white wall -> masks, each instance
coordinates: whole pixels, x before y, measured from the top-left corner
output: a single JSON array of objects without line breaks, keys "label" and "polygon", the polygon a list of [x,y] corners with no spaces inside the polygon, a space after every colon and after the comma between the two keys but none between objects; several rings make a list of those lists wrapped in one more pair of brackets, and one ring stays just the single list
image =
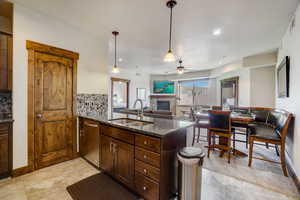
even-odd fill
[{"label": "white wall", "polygon": [[45,16],[39,13],[35,10],[28,9],[17,3],[16,2],[14,12],[14,48],[13,85],[13,99],[14,127],[13,156],[13,168],[19,168],[27,165],[27,59],[26,40],[30,40],[66,49],[80,53],[80,58],[78,64],[78,93],[107,93],[108,84],[107,63],[108,44],[106,39],[93,38],[77,29],[48,16]]},{"label": "white wall", "polygon": [[293,31],[291,33],[289,27],[282,41],[282,46],[279,51],[278,60],[278,65],[285,56],[290,56],[290,67],[291,65],[290,74],[290,98],[276,98],[276,107],[284,109],[294,114],[295,116],[295,121],[294,140],[292,148],[292,152],[290,152],[295,171],[298,177],[300,176],[300,127],[300,94],[299,90],[300,82],[300,58],[299,54],[300,50],[300,10],[299,5],[295,14],[296,21],[296,25]]},{"label": "white wall", "polygon": [[250,70],[250,78],[251,82],[250,89],[250,106],[255,107],[265,107],[274,108],[275,106],[275,66],[272,66],[268,67],[254,68]]}]

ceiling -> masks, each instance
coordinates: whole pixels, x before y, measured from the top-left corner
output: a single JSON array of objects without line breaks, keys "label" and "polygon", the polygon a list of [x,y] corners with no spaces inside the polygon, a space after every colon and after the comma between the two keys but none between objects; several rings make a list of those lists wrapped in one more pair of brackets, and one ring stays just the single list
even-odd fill
[{"label": "ceiling", "polygon": [[[278,48],[282,37],[299,0],[178,0],[178,4],[174,9],[173,48],[177,58],[182,58],[185,66],[198,70],[210,69],[242,58],[242,57]],[[163,73],[176,68],[177,63],[164,63],[163,58],[167,51],[168,45],[169,11],[165,5],[166,0],[91,0],[87,1],[77,0],[26,0],[26,6],[30,7],[57,18],[94,35],[109,38],[110,47],[109,52],[109,63],[113,64],[113,38],[110,31],[116,30],[120,31],[118,48],[119,54],[123,61],[119,63],[120,67],[125,68],[140,69],[154,73]],[[211,33],[218,28],[222,29],[222,35],[215,36]],[[23,5],[25,0],[13,0]]]}]

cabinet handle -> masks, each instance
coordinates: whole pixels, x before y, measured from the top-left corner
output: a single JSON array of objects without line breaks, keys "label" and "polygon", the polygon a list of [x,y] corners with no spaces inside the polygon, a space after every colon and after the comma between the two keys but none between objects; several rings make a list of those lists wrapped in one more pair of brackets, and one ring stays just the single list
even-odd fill
[{"label": "cabinet handle", "polygon": [[146,191],[147,189],[147,187],[145,186],[143,186],[143,190]]},{"label": "cabinet handle", "polygon": [[98,128],[98,125],[85,122],[84,124],[87,126],[94,127],[94,128]]},{"label": "cabinet handle", "polygon": [[145,174],[147,174],[147,170],[145,169],[143,170]]},{"label": "cabinet handle", "polygon": [[145,139],[144,144],[145,145],[147,145],[147,141]]},{"label": "cabinet handle", "polygon": [[143,159],[147,159],[147,155],[142,156],[145,158]]},{"label": "cabinet handle", "polygon": [[117,152],[116,151],[116,146],[118,145],[114,144],[113,145],[113,153]]}]

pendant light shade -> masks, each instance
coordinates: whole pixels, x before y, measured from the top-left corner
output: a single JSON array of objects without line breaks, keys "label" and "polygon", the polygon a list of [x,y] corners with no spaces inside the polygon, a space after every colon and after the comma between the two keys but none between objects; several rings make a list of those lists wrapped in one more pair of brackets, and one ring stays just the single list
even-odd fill
[{"label": "pendant light shade", "polygon": [[173,9],[177,3],[175,0],[171,0],[166,3],[168,4],[166,4],[169,9],[170,7],[170,21],[169,38],[169,49],[164,59],[165,62],[173,62],[175,61],[175,57],[173,53],[172,52],[171,48],[172,38],[172,21],[173,13]]},{"label": "pendant light shade", "polygon": [[166,55],[165,54],[164,61],[167,62],[174,62],[175,61],[175,57],[170,49]]},{"label": "pendant light shade", "polygon": [[112,73],[119,73],[120,71],[116,63],[117,61],[116,62],[117,58],[117,37],[119,34],[119,32],[115,31],[113,31],[112,34],[114,35],[115,39],[115,50],[114,54],[115,52],[114,65],[112,71]]},{"label": "pendant light shade", "polygon": [[180,73],[180,75],[184,73],[185,69],[183,65],[182,67],[182,61],[180,58],[179,62],[180,66],[178,66],[176,70],[179,75]]}]

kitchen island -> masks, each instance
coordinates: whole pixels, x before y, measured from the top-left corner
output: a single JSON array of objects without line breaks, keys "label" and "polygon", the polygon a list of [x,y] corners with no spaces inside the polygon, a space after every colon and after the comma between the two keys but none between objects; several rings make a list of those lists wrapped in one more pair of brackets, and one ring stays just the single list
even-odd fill
[{"label": "kitchen island", "polygon": [[114,113],[111,118],[95,116],[79,116],[80,128],[80,155],[89,160],[91,157],[91,163],[98,167],[118,181],[147,200],[167,200],[174,196],[177,192],[177,161],[176,154],[179,149],[186,146],[186,140],[187,128],[194,124],[191,122],[167,119],[144,117],[141,119],[135,115]]}]

